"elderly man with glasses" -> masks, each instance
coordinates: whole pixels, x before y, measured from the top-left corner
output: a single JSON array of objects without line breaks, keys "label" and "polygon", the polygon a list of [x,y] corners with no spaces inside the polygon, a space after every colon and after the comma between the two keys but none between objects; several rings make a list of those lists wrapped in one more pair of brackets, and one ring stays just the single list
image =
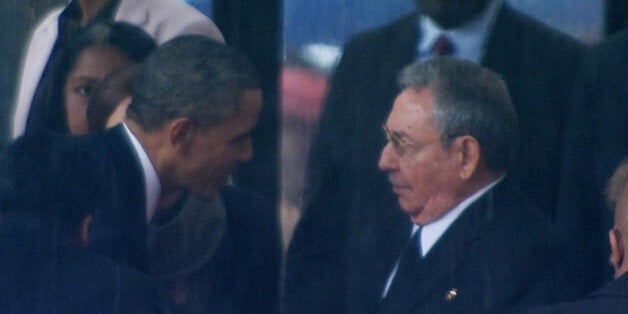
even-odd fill
[{"label": "elderly man with glasses", "polygon": [[400,76],[401,90],[383,127],[388,140],[380,155],[379,168],[387,174],[400,206],[414,224],[408,231],[409,241],[388,273],[381,276],[383,282],[363,282],[363,286],[380,288],[380,312],[385,313],[417,312],[426,313],[462,312],[473,313],[505,312],[550,301],[553,263],[550,252],[549,221],[511,181],[507,173],[514,165],[517,143],[517,118],[505,83],[494,73],[474,63],[448,58],[439,58],[407,67]]}]

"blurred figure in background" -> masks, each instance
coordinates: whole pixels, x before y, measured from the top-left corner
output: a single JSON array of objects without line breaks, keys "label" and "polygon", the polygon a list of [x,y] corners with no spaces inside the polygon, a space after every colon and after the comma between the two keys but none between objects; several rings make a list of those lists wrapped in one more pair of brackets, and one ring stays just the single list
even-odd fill
[{"label": "blurred figure in background", "polygon": [[[608,204],[614,211],[614,225],[608,232],[608,241],[610,245],[610,262],[614,270],[614,280],[578,301],[554,305],[542,308],[535,309],[529,313],[620,313],[625,312],[628,307],[628,196],[628,159],[624,159],[608,182],[606,193]],[[599,213],[600,217],[604,215]]]},{"label": "blurred figure in background", "polygon": [[[46,91],[41,89],[41,82],[49,81],[56,76],[53,65],[71,40],[83,29],[93,23],[107,21],[119,21],[133,24],[143,29],[159,44],[181,34],[201,34],[224,43],[224,38],[212,21],[192,7],[181,0],[72,0],[67,6],[53,10],[39,25],[35,30],[30,41],[23,61],[21,77],[17,88],[15,110],[13,122],[13,137],[16,138],[27,130],[41,128],[50,128],[49,121],[63,121],[62,110],[44,108],[50,104],[38,102],[32,105],[33,99],[37,99]],[[53,84],[63,84],[58,81]]]},{"label": "blurred figure in background", "polygon": [[561,193],[555,221],[558,231],[565,246],[565,267],[572,270],[564,280],[568,283],[574,283],[581,288],[576,295],[587,293],[591,284],[598,286],[611,279],[611,271],[606,260],[610,252],[606,239],[607,230],[612,227],[612,218],[603,197],[607,179],[612,176],[614,170],[628,154],[628,133],[626,129],[628,122],[628,57],[628,29],[607,39],[593,48],[584,59],[580,67],[579,81],[572,95],[574,109],[569,112],[564,145],[564,163],[561,175]]},{"label": "blurred figure in background", "polygon": [[88,133],[88,128],[86,114],[90,95],[96,87],[105,77],[114,72],[142,62],[156,47],[154,40],[139,27],[125,23],[119,23],[104,22],[94,24],[78,34],[60,55],[58,60],[51,68],[55,75],[42,82],[40,88],[40,92],[34,101],[34,107],[45,111],[35,115],[50,119],[41,122],[49,127],[45,128],[61,133],[67,133],[78,135]]},{"label": "blurred figure in background", "polygon": [[307,160],[308,153],[321,109],[324,96],[328,90],[327,77],[329,73],[310,59],[304,51],[287,51],[281,76],[281,102],[282,106],[281,159],[281,199],[280,208],[283,234],[284,249],[292,235],[292,231],[300,216],[303,203],[303,189],[305,185],[305,165],[303,161]]}]

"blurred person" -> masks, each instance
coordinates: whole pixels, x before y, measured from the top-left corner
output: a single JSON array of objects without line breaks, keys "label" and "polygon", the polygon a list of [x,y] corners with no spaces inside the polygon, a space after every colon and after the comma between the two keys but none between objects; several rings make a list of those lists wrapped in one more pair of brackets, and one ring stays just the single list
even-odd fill
[{"label": "blurred person", "polygon": [[[0,267],[0,306],[3,312],[18,313],[34,313],[57,312],[82,313],[92,312],[105,313],[156,313],[159,303],[157,292],[148,276],[121,263],[117,263],[105,257],[92,254],[85,249],[88,242],[88,232],[92,217],[89,206],[73,212],[41,205],[19,207],[17,200],[30,195],[20,195],[16,185],[44,186],[42,179],[35,176],[18,176],[16,181],[2,180],[0,187]],[[49,162],[48,155],[26,156],[31,162],[35,160],[41,163]],[[50,143],[41,142],[42,148]],[[11,169],[2,169],[4,174]],[[0,164],[7,165],[5,159]]]},{"label": "blurred person", "polygon": [[[628,31],[624,31],[607,39],[591,49],[579,68],[579,81],[573,92],[573,109],[569,114],[565,132],[563,168],[561,172],[561,191],[556,217],[556,225],[564,245],[565,260],[564,265],[571,270],[563,280],[567,283],[574,283],[583,288],[600,285],[612,278],[612,269],[608,266],[607,257],[610,252],[606,239],[606,231],[612,227],[612,218],[603,199],[603,194],[607,179],[612,175],[614,170],[628,154],[628,132],[624,129],[628,122],[628,60],[624,57],[628,51]],[[580,289],[575,296],[587,294],[590,289]]]},{"label": "blurred person", "polygon": [[[201,202],[214,202],[229,175],[235,171],[238,164],[251,158],[252,152],[250,133],[257,121],[261,107],[260,83],[251,63],[233,49],[200,35],[189,35],[177,38],[163,45],[147,59],[135,82],[133,97],[123,124],[104,131],[74,138],[35,132],[19,139],[7,149],[7,155],[15,164],[8,163],[2,176],[12,178],[22,173],[54,180],[32,187],[33,195],[19,198],[20,204],[55,206],[69,212],[85,207],[91,208],[93,216],[87,248],[92,252],[106,256],[153,276],[156,268],[174,276],[168,264],[157,258],[179,253],[188,248],[180,242],[161,245],[162,220],[169,222],[189,204],[187,194]],[[273,234],[258,234],[256,228],[270,229],[257,220],[262,216],[244,210],[256,204],[259,211],[272,212],[249,198],[229,197],[230,191],[225,191],[223,197],[227,211],[226,230],[223,235],[218,229],[216,238],[222,238],[221,246],[214,247],[216,259],[212,260],[199,277],[196,271],[191,280],[210,279],[202,281],[205,289],[188,290],[185,283],[168,291],[174,299],[165,301],[163,308],[186,311],[188,305],[195,311],[232,313],[276,310],[279,257],[274,255],[279,245],[273,242]],[[50,155],[46,163],[29,163],[26,155]],[[212,214],[209,219],[221,219],[220,213]],[[201,234],[205,231],[184,224]],[[38,145],[42,140],[50,145]],[[191,306],[185,302],[193,298]],[[186,264],[180,267],[198,266]]]},{"label": "blurred person", "polygon": [[327,74],[322,67],[317,66],[301,53],[288,51],[283,62],[281,77],[282,128],[281,129],[281,197],[280,208],[282,224],[282,232],[283,242],[286,249],[292,234],[292,230],[296,224],[301,213],[303,192],[305,177],[305,165],[303,161],[307,159],[309,149],[314,131],[316,127],[324,96],[327,90]]},{"label": "blurred person", "polygon": [[610,180],[606,192],[609,206],[614,209],[614,225],[608,232],[608,239],[611,250],[610,261],[614,270],[614,280],[578,301],[553,305],[532,310],[528,313],[620,313],[625,312],[628,307],[628,265],[628,224],[628,159],[625,159],[619,166]]},{"label": "blurred person", "polygon": [[[318,130],[310,151],[306,181],[303,216],[297,225],[287,255],[285,290],[289,310],[315,309],[322,312],[333,309],[360,309],[364,297],[373,298],[373,287],[347,284],[363,278],[372,277],[393,266],[397,258],[397,253],[407,240],[408,221],[396,204],[395,195],[388,190],[386,177],[376,168],[380,147],[384,143],[377,129],[384,121],[398,91],[395,78],[404,65],[438,56],[446,55],[475,61],[501,75],[508,85],[519,120],[519,152],[516,165],[508,174],[547,216],[553,218],[557,199],[564,123],[573,75],[583,47],[580,43],[512,9],[506,2],[499,0],[416,0],[417,12],[391,23],[357,35],[346,45],[340,62],[333,76]],[[586,282],[581,291],[593,289],[596,283]],[[357,260],[365,267],[351,267]]]},{"label": "blurred person", "polygon": [[87,133],[88,129],[86,114],[89,99],[92,92],[99,82],[111,73],[141,62],[157,47],[154,40],[140,28],[131,24],[114,22],[105,22],[94,24],[77,34],[60,55],[59,60],[52,67],[55,75],[41,83],[41,92],[34,101],[35,107],[47,111],[38,116],[50,118],[43,123],[50,129],[58,132],[79,135]]},{"label": "blurred person", "polygon": [[49,121],[64,120],[59,110],[50,110],[45,107],[49,104],[40,102],[32,103],[46,91],[41,89],[41,83],[47,81],[56,76],[53,65],[72,39],[83,29],[96,22],[113,21],[126,22],[143,28],[159,45],[178,35],[189,34],[201,34],[224,43],[224,38],[212,21],[192,7],[181,0],[72,0],[64,7],[55,9],[48,14],[33,32],[23,62],[21,75],[17,88],[13,128],[13,137],[15,138],[24,133],[27,129],[50,128]]}]

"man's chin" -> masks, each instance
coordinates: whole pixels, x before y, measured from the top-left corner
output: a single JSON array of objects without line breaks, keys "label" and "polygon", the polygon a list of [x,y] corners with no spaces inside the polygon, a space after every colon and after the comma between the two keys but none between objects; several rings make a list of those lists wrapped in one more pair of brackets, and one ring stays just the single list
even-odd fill
[{"label": "man's chin", "polygon": [[399,205],[402,211],[410,217],[414,224],[422,224],[418,222],[422,222],[426,218],[420,215],[424,211],[420,208],[415,204],[408,202],[404,202],[403,200],[399,199]]},{"label": "man's chin", "polygon": [[398,201],[399,206],[402,210],[405,213],[409,215],[414,215],[412,214],[416,211],[415,207],[417,206],[411,206],[411,204],[410,203],[403,200],[404,199],[399,198]]}]

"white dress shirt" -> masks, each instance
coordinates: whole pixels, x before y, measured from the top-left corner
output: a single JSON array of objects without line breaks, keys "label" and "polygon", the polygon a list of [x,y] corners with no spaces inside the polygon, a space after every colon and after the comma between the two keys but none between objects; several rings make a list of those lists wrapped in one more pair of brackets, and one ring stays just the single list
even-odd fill
[{"label": "white dress shirt", "polygon": [[[421,240],[421,252],[419,252],[421,257],[425,257],[440,238],[451,225],[469,206],[502,180],[505,176],[502,176],[464,200],[437,220],[422,226],[420,238]],[[384,290],[382,296],[382,298],[386,296],[398,268],[399,261],[398,260],[393,270],[389,276]],[[421,226],[413,225],[410,235],[410,239]]]},{"label": "white dress shirt", "polygon": [[155,169],[152,164],[146,152],[141,144],[128,127],[123,123],[124,128],[133,146],[142,166],[142,172],[144,176],[146,204],[146,222],[149,223],[155,213],[159,198],[161,193],[161,189],[159,179]]},{"label": "white dress shirt", "polygon": [[429,17],[421,14],[418,20],[421,35],[418,43],[417,52],[418,60],[422,61],[433,57],[430,52],[433,45],[437,38],[441,35],[446,35],[454,47],[453,57],[470,60],[479,63],[484,55],[486,45],[499,9],[504,0],[493,0],[488,4],[488,8],[476,18],[458,28],[446,30],[441,29],[436,22]]}]

